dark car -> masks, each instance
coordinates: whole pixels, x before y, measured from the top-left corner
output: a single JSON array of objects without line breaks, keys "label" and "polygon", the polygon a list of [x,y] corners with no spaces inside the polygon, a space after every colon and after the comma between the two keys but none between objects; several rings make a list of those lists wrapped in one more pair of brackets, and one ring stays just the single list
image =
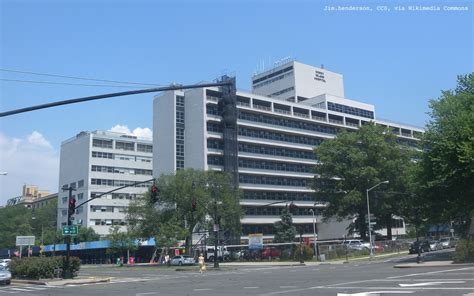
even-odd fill
[{"label": "dark car", "polygon": [[430,242],[427,240],[422,240],[420,241],[416,241],[411,244],[409,248],[409,254],[417,254],[418,252],[418,248],[420,248],[420,253],[427,252],[431,251],[430,250]]}]

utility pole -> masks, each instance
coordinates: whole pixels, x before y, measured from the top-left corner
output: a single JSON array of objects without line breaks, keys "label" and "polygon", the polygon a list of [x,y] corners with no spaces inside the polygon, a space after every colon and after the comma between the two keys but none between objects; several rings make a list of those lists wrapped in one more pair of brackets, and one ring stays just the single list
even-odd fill
[{"label": "utility pole", "polygon": [[214,268],[219,268],[218,255],[218,249],[219,231],[219,223],[217,215],[218,215],[217,205],[217,201],[216,196],[214,191],[215,189],[214,187],[212,190],[214,194],[214,227],[213,225],[215,235],[214,252]]}]

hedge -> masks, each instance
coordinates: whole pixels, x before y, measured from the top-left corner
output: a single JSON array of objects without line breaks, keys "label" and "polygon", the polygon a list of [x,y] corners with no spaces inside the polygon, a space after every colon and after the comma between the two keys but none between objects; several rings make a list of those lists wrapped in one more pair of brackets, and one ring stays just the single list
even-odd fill
[{"label": "hedge", "polygon": [[[49,278],[53,278],[55,274],[55,269],[64,269],[65,260],[65,256],[59,256],[55,257],[35,257],[17,258],[13,259],[10,265],[10,269],[13,278],[24,279],[32,279]],[[76,257],[70,257],[72,274],[75,275],[77,274],[80,268],[80,259]]]}]

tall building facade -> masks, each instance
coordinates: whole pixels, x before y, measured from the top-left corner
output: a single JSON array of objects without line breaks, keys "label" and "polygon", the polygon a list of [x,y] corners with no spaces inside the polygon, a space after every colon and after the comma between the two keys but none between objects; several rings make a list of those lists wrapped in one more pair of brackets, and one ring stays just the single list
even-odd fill
[{"label": "tall building facade", "polygon": [[[282,209],[292,201],[297,207],[292,220],[307,236],[312,236],[314,210],[319,239],[332,239],[344,237],[349,221],[323,223],[320,211],[324,203],[315,203],[311,182],[314,176],[313,169],[317,162],[313,149],[325,140],[334,138],[338,132],[344,129],[354,130],[371,122],[390,128],[397,136],[401,144],[415,146],[423,130],[417,127],[376,118],[375,106],[344,97],[343,78],[341,74],[293,61],[284,64],[252,77],[252,92],[237,91],[238,161],[238,183],[244,194],[240,201],[246,215],[242,219],[243,238],[252,233],[263,233],[265,238],[272,238],[274,234],[274,223],[279,220]],[[223,95],[217,87],[185,91],[171,91],[155,97],[154,110],[153,141],[157,150],[154,154],[154,176],[172,173],[179,169],[188,168],[222,171],[224,162],[223,119],[219,104]],[[403,235],[404,227],[393,231]]]},{"label": "tall building facade", "polygon": [[24,184],[22,188],[22,195],[17,197],[12,198],[7,201],[7,205],[10,206],[21,204],[28,208],[38,208],[48,203],[56,198],[54,194],[50,194],[50,192],[45,190],[41,190],[35,185],[28,185]]},{"label": "tall building facade", "polygon": [[[106,131],[97,131],[93,132],[82,132],[74,137],[63,142],[61,146],[58,198],[58,228],[67,224],[68,192],[62,189],[66,187],[74,187],[73,195],[77,205],[87,200],[122,186],[128,185],[152,179],[152,157],[153,149],[151,140],[138,138],[130,135]],[[108,235],[111,225],[118,225],[125,229],[126,223],[126,210],[131,200],[147,191],[153,182],[147,182],[132,187],[128,187],[109,194],[104,195],[84,205],[76,210],[73,223],[86,227],[91,227],[102,236]]]}]

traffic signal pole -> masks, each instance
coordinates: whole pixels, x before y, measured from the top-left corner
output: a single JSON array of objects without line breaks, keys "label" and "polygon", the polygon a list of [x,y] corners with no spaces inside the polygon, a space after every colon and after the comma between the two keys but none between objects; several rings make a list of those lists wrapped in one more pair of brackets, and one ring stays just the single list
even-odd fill
[{"label": "traffic signal pole", "polygon": [[[66,238],[66,256],[63,273],[63,278],[66,279],[71,279],[72,277],[72,273],[70,267],[70,251],[71,239],[71,235],[67,235]],[[66,188],[63,188],[63,190],[67,190],[69,191],[68,202],[67,223],[68,227],[72,225],[72,215],[74,214],[75,208],[75,200],[72,196],[72,192],[76,189],[70,186]]]}]

